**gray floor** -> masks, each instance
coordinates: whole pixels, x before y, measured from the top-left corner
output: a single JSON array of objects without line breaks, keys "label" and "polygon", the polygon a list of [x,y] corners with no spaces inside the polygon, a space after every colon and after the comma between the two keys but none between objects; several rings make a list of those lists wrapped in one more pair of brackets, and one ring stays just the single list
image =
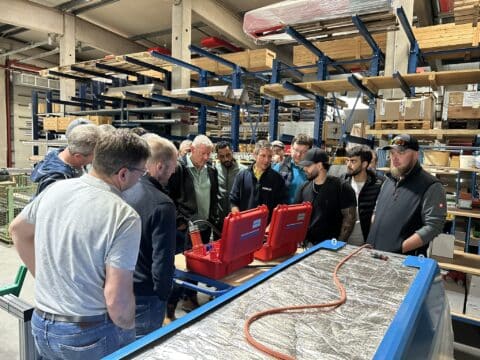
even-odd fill
[{"label": "gray floor", "polygon": [[[18,323],[17,319],[0,308],[0,359],[19,359],[19,338]],[[10,247],[0,242],[0,287],[13,283],[17,270],[22,263],[14,247]],[[24,300],[34,305],[34,278],[28,273],[25,280],[20,296]]]}]

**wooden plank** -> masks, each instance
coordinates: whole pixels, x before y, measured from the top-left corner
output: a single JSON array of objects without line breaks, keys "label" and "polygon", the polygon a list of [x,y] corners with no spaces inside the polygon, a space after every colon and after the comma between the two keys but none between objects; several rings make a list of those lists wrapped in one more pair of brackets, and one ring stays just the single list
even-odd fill
[{"label": "wooden plank", "polygon": [[462,250],[454,250],[453,258],[448,258],[436,256],[431,257],[439,262],[439,266],[444,269],[457,271],[471,274],[475,275],[480,276],[480,255],[470,253],[466,253]]},{"label": "wooden plank", "polygon": [[[417,136],[428,137],[451,136],[462,136],[466,137],[469,136],[473,137],[478,134],[478,130],[456,129],[432,129],[427,131],[418,129],[414,129],[407,132],[412,135]],[[383,135],[396,135],[401,134],[405,132],[404,130],[391,129],[385,130],[378,130],[366,128],[365,132],[367,136],[368,135],[382,136]]]}]

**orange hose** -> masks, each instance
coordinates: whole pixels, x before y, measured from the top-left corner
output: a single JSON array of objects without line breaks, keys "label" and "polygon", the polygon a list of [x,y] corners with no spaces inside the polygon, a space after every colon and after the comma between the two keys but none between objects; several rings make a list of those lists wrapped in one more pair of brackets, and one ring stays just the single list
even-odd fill
[{"label": "orange hose", "polygon": [[274,350],[254,339],[250,332],[250,327],[253,322],[265,316],[279,313],[292,312],[299,310],[311,309],[330,308],[332,310],[340,306],[346,302],[347,297],[345,288],[338,278],[337,275],[338,270],[351,258],[366,248],[371,248],[371,244],[366,244],[356,250],[341,260],[336,266],[333,273],[333,280],[340,293],[340,298],[336,301],[321,304],[317,304],[294,306],[290,306],[270,309],[258,312],[249,317],[246,321],[244,327],[244,334],[248,343],[254,347],[268,355],[272,356],[278,359],[287,360],[294,360],[294,358],[289,355]]}]

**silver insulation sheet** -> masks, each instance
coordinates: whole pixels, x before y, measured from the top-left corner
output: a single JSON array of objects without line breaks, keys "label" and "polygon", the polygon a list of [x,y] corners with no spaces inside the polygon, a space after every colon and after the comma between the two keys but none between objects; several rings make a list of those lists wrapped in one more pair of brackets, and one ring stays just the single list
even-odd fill
[{"label": "silver insulation sheet", "polygon": [[[388,261],[373,258],[371,250],[364,250],[344,264],[338,274],[347,291],[347,302],[335,310],[310,310],[294,313],[281,314],[264,317],[252,324],[251,332],[256,339],[274,349],[299,359],[371,359],[404,298],[418,270],[403,266],[404,256],[388,254]],[[271,359],[246,342],[243,331],[245,320],[251,315],[261,310],[292,305],[314,304],[334,301],[340,296],[332,278],[333,269],[340,260],[357,248],[348,245],[340,251],[319,250],[237,297],[225,305],[164,340],[160,340],[135,358],[142,359]]]}]

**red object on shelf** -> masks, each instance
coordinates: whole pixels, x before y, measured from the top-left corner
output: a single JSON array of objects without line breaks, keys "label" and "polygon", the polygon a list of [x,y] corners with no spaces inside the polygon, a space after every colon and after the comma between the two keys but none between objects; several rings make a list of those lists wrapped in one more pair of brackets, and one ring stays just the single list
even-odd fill
[{"label": "red object on shelf", "polygon": [[274,209],[267,239],[260,250],[256,251],[254,255],[255,258],[262,261],[269,261],[277,258],[294,254],[296,251],[300,242],[304,240],[307,232],[312,210],[311,203],[306,202],[301,204],[285,205],[279,205]]},{"label": "red object on shelf", "polygon": [[222,235],[221,239],[211,244],[204,245],[205,252],[201,252],[195,249],[185,251],[186,263],[188,270],[201,275],[214,279],[220,279],[237,270],[244,267],[249,264],[254,260],[254,252],[262,247],[262,244],[268,219],[268,210],[267,206],[263,205],[254,209],[228,215],[224,220]]},{"label": "red object on shelf", "polygon": [[153,47],[148,49],[148,52],[155,51],[162,54],[167,55],[171,55],[171,51],[168,49],[163,47],[157,46],[159,47]]},{"label": "red object on shelf", "polygon": [[201,40],[201,46],[210,49],[214,49],[223,48],[228,50],[231,52],[238,52],[244,50],[241,48],[237,47],[234,45],[222,39],[215,37],[208,37]]},{"label": "red object on shelf", "polygon": [[439,0],[439,12],[442,13],[447,13],[453,11],[454,7],[454,0]]}]

